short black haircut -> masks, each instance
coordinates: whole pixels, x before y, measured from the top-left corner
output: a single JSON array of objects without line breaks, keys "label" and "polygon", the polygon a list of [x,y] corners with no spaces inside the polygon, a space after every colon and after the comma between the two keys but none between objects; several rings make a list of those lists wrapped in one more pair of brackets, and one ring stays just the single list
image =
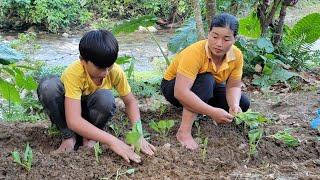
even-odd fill
[{"label": "short black haircut", "polygon": [[238,33],[239,25],[239,23],[236,17],[230,14],[226,13],[222,13],[222,14],[217,15],[212,18],[211,26],[210,27],[210,31],[211,31],[213,27],[229,27],[233,32],[234,37],[236,37]]},{"label": "short black haircut", "polygon": [[104,30],[94,30],[87,32],[81,39],[79,44],[80,58],[81,59],[86,61],[90,61],[95,65],[100,68],[107,68],[113,65],[117,58],[119,49],[118,43],[116,39],[111,32]]}]

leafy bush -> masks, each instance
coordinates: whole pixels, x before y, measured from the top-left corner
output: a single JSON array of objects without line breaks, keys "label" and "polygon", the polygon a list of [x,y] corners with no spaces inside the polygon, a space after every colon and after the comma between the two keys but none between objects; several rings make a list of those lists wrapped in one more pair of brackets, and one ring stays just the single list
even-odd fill
[{"label": "leafy bush", "polygon": [[49,31],[53,32],[57,32],[58,30],[66,28],[71,25],[75,25],[82,24],[86,22],[91,18],[92,14],[84,8],[80,1],[76,0],[53,0],[49,1],[45,0],[4,0],[0,5],[0,18],[1,24],[5,24],[9,28],[16,28],[23,27],[34,24],[39,25],[44,25]]}]

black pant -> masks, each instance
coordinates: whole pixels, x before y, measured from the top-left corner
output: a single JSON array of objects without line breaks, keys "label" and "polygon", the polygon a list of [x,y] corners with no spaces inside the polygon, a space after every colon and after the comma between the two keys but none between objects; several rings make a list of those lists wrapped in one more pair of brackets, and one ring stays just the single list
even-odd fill
[{"label": "black pant", "polygon": [[[209,73],[205,73],[203,74],[198,74],[191,89],[191,91],[197,95],[201,100],[210,105],[214,107],[221,108],[227,111],[228,112],[229,111],[229,107],[227,103],[226,96],[226,89],[224,84],[217,84],[214,79],[213,76]],[[182,106],[178,100],[174,97],[174,93],[175,79],[169,81],[164,79],[163,79],[161,83],[161,90],[163,94],[167,101],[168,101],[175,106],[179,107],[183,107]],[[247,111],[250,105],[250,101],[249,100],[246,96],[242,94],[241,97],[240,102],[240,106],[243,112]]]},{"label": "black pant", "polygon": [[[40,102],[43,106],[49,117],[52,123],[55,124],[61,133],[64,139],[72,137],[76,134],[73,131],[69,129],[66,122],[64,104],[65,95],[64,88],[63,84],[58,77],[51,76],[45,78],[40,81],[37,91],[38,97]],[[100,89],[92,94],[85,96],[81,97],[81,113],[82,117],[98,128],[103,129],[108,121],[114,114],[116,109],[114,96],[110,90]]]}]

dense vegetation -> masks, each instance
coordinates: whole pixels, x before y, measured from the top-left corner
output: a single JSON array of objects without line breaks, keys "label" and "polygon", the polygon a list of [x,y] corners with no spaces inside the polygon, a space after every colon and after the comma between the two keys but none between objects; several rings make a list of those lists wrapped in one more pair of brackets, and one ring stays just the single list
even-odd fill
[{"label": "dense vegetation", "polygon": [[[285,17],[281,12],[292,5],[301,6],[311,6],[316,4],[316,0],[303,1],[299,2],[295,0],[289,1],[276,0],[272,1],[262,0],[218,0],[214,1],[210,0],[203,1],[173,0],[168,1],[162,0],[101,0],[97,1],[93,0],[2,0],[0,4],[0,27],[3,31],[14,30],[25,30],[32,26],[39,30],[45,30],[55,33],[78,27],[89,26],[96,28],[106,28],[112,30],[114,34],[121,33],[129,33],[134,31],[140,26],[151,26],[161,19],[160,24],[164,26],[170,23],[180,22],[182,27],[178,28],[168,44],[168,49],[175,54],[182,49],[200,38],[197,32],[202,28],[207,33],[208,21],[213,14],[208,7],[214,2],[214,13],[226,11],[236,15],[240,18],[240,36],[235,44],[243,51],[245,59],[245,76],[251,80],[251,84],[265,90],[277,83],[284,83],[292,90],[299,90],[303,81],[299,71],[312,71],[314,67],[320,67],[320,52],[312,50],[311,46],[320,36],[319,28],[320,22],[320,13],[309,14],[290,27],[281,23]],[[8,120],[12,119],[37,120],[42,118],[41,108],[35,97],[36,79],[48,74],[55,74],[60,75],[64,67],[57,67],[45,68],[43,64],[29,63],[30,55],[40,47],[36,43],[36,33],[19,34],[19,39],[6,44],[1,43],[0,50],[6,47],[10,47],[26,55],[19,57],[27,61],[17,63],[10,61],[2,61],[0,55],[0,96],[5,99],[1,105],[3,117]],[[118,59],[117,63],[122,64],[125,69],[134,93],[141,97],[152,97],[158,100],[161,73],[145,73],[144,78],[138,78],[139,74],[134,70],[135,57],[126,56]],[[205,27],[199,27],[194,12],[189,10],[194,8],[195,3],[199,3],[201,19]],[[170,63],[170,59],[159,45],[164,58],[156,66],[163,67]],[[155,103],[155,109],[163,107],[161,103]],[[157,39],[149,32],[154,41],[158,44]],[[271,21],[266,27],[266,21]],[[10,55],[18,53],[12,51]],[[263,19],[262,15],[269,17]],[[275,12],[271,13],[273,7]],[[28,114],[27,118],[22,116]],[[120,20],[121,23],[114,23]]]}]

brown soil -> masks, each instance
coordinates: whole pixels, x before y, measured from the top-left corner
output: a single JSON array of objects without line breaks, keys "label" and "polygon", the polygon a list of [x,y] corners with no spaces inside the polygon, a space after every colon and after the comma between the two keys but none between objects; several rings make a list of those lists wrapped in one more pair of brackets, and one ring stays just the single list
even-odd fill
[{"label": "brown soil", "polygon": [[[286,128],[293,128],[293,134],[301,140],[299,147],[291,148],[271,138],[263,138],[258,145],[258,153],[252,157],[248,158],[248,140],[240,128],[234,124],[222,125],[215,126],[211,120],[207,118],[200,119],[201,137],[208,137],[207,156],[203,162],[199,151],[189,151],[179,145],[175,137],[179,122],[181,111],[170,106],[168,111],[162,115],[158,112],[146,111],[142,113],[143,125],[150,134],[150,141],[157,146],[156,156],[150,157],[142,154],[142,164],[127,163],[110,150],[104,148],[100,164],[96,163],[93,149],[81,147],[77,151],[60,155],[53,155],[49,153],[58,147],[60,142],[59,137],[54,137],[48,133],[49,121],[43,121],[35,123],[16,123],[0,122],[0,179],[111,179],[116,179],[117,169],[123,172],[130,168],[136,169],[133,175],[121,175],[120,179],[243,179],[247,178],[260,179],[320,179],[320,132],[310,129],[309,122],[315,115],[315,110],[320,107],[320,95],[315,92],[286,93],[280,94],[272,92],[263,95],[257,92],[249,94],[252,101],[252,110],[261,112],[272,119],[272,123],[265,127],[266,134],[270,135]],[[34,159],[30,173],[12,161],[11,152],[15,150],[22,152],[27,141],[29,142],[33,151]],[[167,138],[161,138],[147,126],[147,122],[153,119],[176,119],[176,125]],[[112,122],[119,122],[123,113],[119,111]],[[197,130],[195,126],[193,135]]]}]

